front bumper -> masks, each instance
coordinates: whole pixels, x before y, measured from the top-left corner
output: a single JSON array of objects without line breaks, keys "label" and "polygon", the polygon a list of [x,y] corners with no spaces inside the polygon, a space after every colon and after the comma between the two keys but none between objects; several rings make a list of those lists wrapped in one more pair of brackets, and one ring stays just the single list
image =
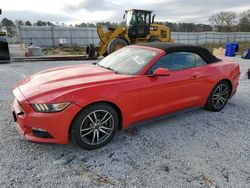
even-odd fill
[{"label": "front bumper", "polygon": [[[27,101],[18,88],[13,90],[15,98],[13,105],[13,114],[14,120],[16,116],[17,127],[20,133],[24,135],[26,139],[33,142],[51,143],[68,144],[68,134],[71,122],[75,116],[81,109],[77,104],[71,103],[66,109],[61,112],[49,113],[41,113],[34,111],[34,110],[28,100]],[[43,130],[47,132],[50,137],[45,138],[37,136],[37,134],[34,134],[34,129]]]}]

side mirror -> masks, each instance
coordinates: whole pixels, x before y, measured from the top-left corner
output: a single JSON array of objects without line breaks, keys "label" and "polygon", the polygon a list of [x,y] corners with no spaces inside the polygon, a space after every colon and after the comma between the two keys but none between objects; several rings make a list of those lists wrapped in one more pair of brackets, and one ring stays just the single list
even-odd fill
[{"label": "side mirror", "polygon": [[154,76],[169,76],[171,73],[168,69],[164,68],[157,68],[153,73]]}]

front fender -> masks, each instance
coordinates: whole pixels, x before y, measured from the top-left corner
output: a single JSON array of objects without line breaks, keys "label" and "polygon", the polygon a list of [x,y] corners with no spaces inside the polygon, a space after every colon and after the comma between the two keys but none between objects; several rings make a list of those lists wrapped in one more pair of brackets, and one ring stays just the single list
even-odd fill
[{"label": "front fender", "polygon": [[107,51],[107,47],[109,43],[112,39],[116,38],[123,34],[126,31],[122,28],[124,27],[120,27],[116,28],[113,32],[110,31],[104,32],[101,26],[98,26],[98,29],[97,29],[99,37],[101,41],[100,48],[99,46],[98,54],[102,55],[106,53]]}]

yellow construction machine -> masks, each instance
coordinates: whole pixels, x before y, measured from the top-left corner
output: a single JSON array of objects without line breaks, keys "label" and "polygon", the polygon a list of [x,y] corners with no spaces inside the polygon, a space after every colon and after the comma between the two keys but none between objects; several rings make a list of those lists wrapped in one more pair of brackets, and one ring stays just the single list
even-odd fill
[{"label": "yellow construction machine", "polygon": [[[4,32],[2,32],[1,26],[0,28],[0,63],[10,63],[10,57],[9,48],[6,36],[6,33]],[[0,8],[0,15],[2,14],[2,10]]]},{"label": "yellow construction machine", "polygon": [[107,28],[106,32],[101,25],[97,25],[97,32],[100,40],[99,44],[96,48],[93,44],[88,45],[86,51],[89,56],[92,57],[96,55],[99,56],[99,55],[106,56],[119,49],[127,45],[139,43],[144,42],[153,42],[157,41],[164,42],[174,42],[171,38],[171,29],[162,24],[154,21],[155,15],[151,16],[153,11],[134,9],[131,10],[126,10],[124,16],[124,20],[126,17],[126,27]]}]

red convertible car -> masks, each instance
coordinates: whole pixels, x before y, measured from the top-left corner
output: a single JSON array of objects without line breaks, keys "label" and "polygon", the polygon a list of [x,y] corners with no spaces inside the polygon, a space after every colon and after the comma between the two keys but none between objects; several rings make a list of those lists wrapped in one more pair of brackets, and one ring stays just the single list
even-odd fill
[{"label": "red convertible car", "polygon": [[37,73],[18,83],[13,90],[15,98],[13,106],[13,115],[19,130],[29,141],[66,144],[70,136],[75,143],[86,149],[96,149],[108,143],[114,136],[117,130],[129,127],[130,125],[155,118],[181,110],[196,107],[203,107],[210,111],[220,111],[226,104],[229,98],[233,96],[237,89],[240,72],[238,64],[233,61],[218,59],[207,50],[201,47],[169,43],[154,42],[125,47],[113,53],[95,64],[88,64],[60,67]]}]

